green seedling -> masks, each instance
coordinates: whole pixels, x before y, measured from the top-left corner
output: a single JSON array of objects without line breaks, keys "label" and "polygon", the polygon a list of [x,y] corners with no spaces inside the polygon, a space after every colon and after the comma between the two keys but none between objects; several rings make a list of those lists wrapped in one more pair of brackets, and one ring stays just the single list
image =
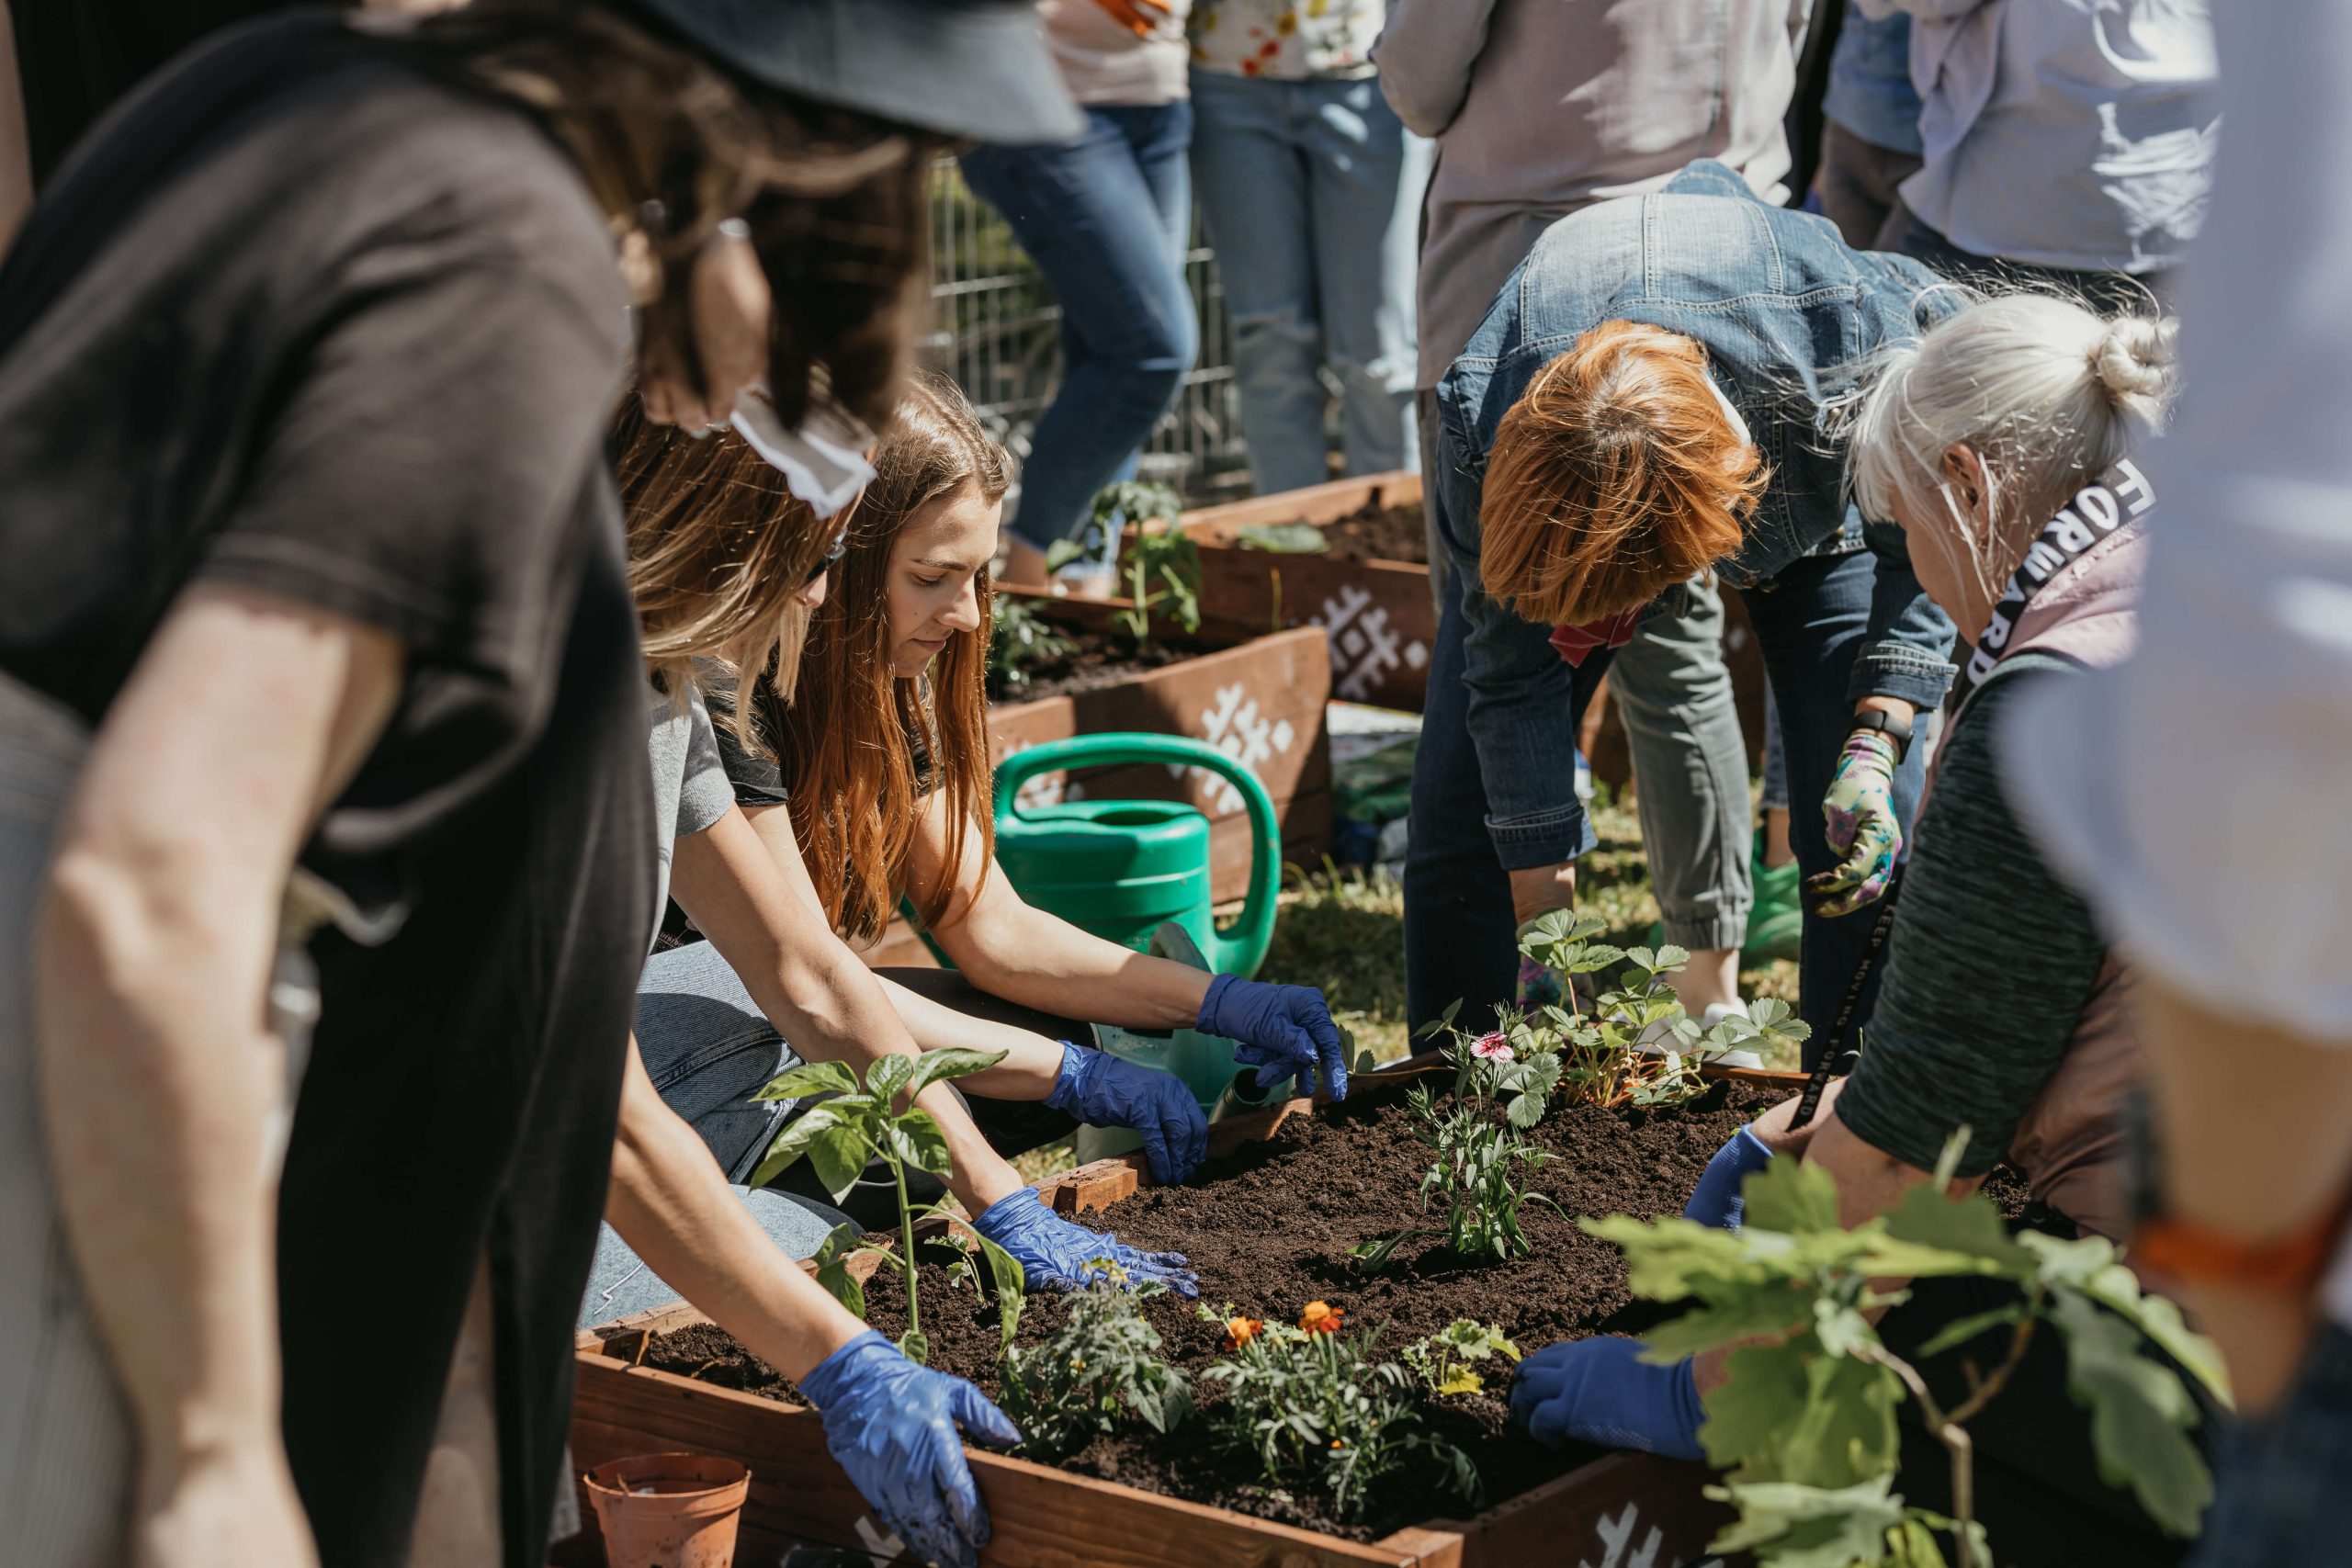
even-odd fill
[{"label": "green seedling", "polygon": [[1151,640],[1151,614],[1164,607],[1188,635],[1198,631],[1202,620],[1198,592],[1202,568],[1196,546],[1180,528],[1181,499],[1165,484],[1127,481],[1107,486],[1095,496],[1091,515],[1077,539],[1059,542],[1046,553],[1049,571],[1103,552],[1114,517],[1125,523],[1120,572],[1131,607],[1114,615],[1114,622],[1138,646]]},{"label": "green seedling", "polygon": [[1404,1348],[1404,1361],[1433,1398],[1483,1393],[1486,1383],[1476,1367],[1500,1355],[1515,1365],[1521,1358],[1518,1348],[1496,1327],[1468,1319],[1456,1319],[1442,1330]]},{"label": "green seedling", "polygon": [[978,1248],[997,1288],[1003,1341],[1010,1344],[1018,1323],[1023,1279],[1020,1265],[947,1203],[911,1205],[905,1174],[910,1168],[945,1178],[953,1168],[944,1135],[931,1114],[912,1102],[929,1085],[986,1070],[1002,1061],[1006,1053],[949,1048],[914,1055],[887,1055],[869,1064],[863,1087],[850,1067],[839,1062],[808,1062],[779,1074],[752,1097],[764,1101],[827,1096],[789,1121],[771,1144],[748,1183],[757,1190],[805,1156],[836,1201],[849,1191],[870,1160],[879,1158],[891,1172],[896,1187],[901,1248],[895,1250],[859,1239],[847,1225],[835,1228],[818,1255],[819,1278],[854,1314],[865,1315],[863,1291],[846,1267],[850,1254],[870,1250],[902,1270],[908,1293],[908,1327],[898,1346],[911,1360],[927,1362],[928,1342],[921,1329],[915,1230],[917,1221],[936,1215]]},{"label": "green seedling", "polygon": [[1001,1405],[1025,1435],[1020,1452],[1046,1463],[1057,1462],[1131,1417],[1163,1436],[1177,1429],[1190,1410],[1190,1389],[1184,1376],[1161,1359],[1162,1339],[1142,1313],[1142,1304],[1166,1291],[1157,1280],[1129,1283],[1124,1270],[1104,1259],[1096,1261],[1087,1289],[1069,1293],[1064,1322],[1038,1346],[1023,1349],[1008,1345],[1003,1353]]},{"label": "green seedling", "polygon": [[[1893,1211],[1850,1229],[1839,1225],[1837,1183],[1819,1165],[1781,1158],[1745,1182],[1745,1227],[1731,1233],[1677,1218],[1645,1221],[1620,1215],[1581,1222],[1588,1231],[1623,1248],[1634,1294],[1690,1308],[1644,1337],[1655,1363],[1725,1348],[1730,1382],[1707,1396],[1701,1441],[1725,1480],[1708,1493],[1738,1511],[1709,1550],[1753,1551],[1765,1568],[1840,1568],[1852,1563],[1943,1568],[1946,1540],[1960,1568],[1995,1562],[1973,1512],[1972,1449],[1965,1424],[2002,1393],[2036,1333],[2057,1331],[2066,1341],[2069,1390],[2091,1412],[2094,1446],[2103,1478],[2131,1491],[2151,1517],[2175,1536],[2193,1536],[2213,1487],[2190,1435],[2199,1410],[2181,1377],[2145,1351],[2154,1346],[2226,1401],[2220,1357],[2165,1298],[2144,1294],[2109,1241],[2010,1232],[1986,1198],[1945,1196],[1967,1132],[1947,1145],[1933,1181],[1912,1188]],[[1967,1361],[1970,1394],[1949,1406],[1880,1337],[1871,1314],[1905,1295],[1874,1290],[1871,1280],[1953,1276],[2007,1280],[2018,1292],[2013,1303],[1953,1323],[1920,1348],[1928,1357],[1982,1342],[1991,1369]],[[1896,1409],[1907,1396],[1948,1453],[1954,1508],[1950,1517],[1911,1506],[1891,1488],[1898,1469]]]},{"label": "green seedling", "polygon": [[1272,1488],[1305,1484],[1327,1492],[1340,1517],[1357,1517],[1372,1488],[1406,1467],[1440,1467],[1452,1489],[1470,1506],[1478,1506],[1481,1485],[1475,1465],[1461,1450],[1424,1430],[1410,1393],[1415,1379],[1400,1364],[1376,1360],[1373,1353],[1380,1330],[1351,1336],[1341,1329],[1342,1314],[1316,1302],[1301,1319],[1314,1329],[1242,1317],[1232,1307],[1199,1309],[1203,1319],[1225,1326],[1229,1357],[1201,1374],[1222,1386],[1226,1399],[1204,1415],[1224,1443],[1255,1457],[1262,1483]]},{"label": "green seedling", "polygon": [[988,663],[1006,691],[1017,691],[1028,686],[1035,669],[1072,653],[1076,644],[1063,635],[1027,601],[1012,598],[997,598],[993,604]]},{"label": "green seedling", "polygon": [[1244,525],[1235,530],[1236,542],[1242,547],[1271,553],[1295,555],[1326,554],[1330,548],[1329,540],[1322,529],[1303,520],[1280,525],[1261,524]]},{"label": "green seedling", "polygon": [[1419,1135],[1439,1152],[1421,1186],[1421,1207],[1444,1206],[1446,1224],[1441,1228],[1416,1226],[1350,1248],[1351,1266],[1366,1273],[1385,1269],[1399,1245],[1417,1236],[1442,1234],[1456,1255],[1473,1260],[1503,1261],[1532,1250],[1519,1216],[1529,1202],[1542,1203],[1565,1215],[1555,1201],[1528,1188],[1525,1177],[1555,1156],[1532,1145],[1481,1100],[1455,1099],[1446,1110],[1439,1111],[1425,1087],[1418,1087],[1408,1094],[1408,1106],[1419,1123]]}]

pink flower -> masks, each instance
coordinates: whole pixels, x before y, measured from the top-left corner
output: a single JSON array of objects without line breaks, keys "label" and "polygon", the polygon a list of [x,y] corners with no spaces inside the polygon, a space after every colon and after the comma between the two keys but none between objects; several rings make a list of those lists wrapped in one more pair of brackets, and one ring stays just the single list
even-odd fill
[{"label": "pink flower", "polygon": [[1485,1034],[1472,1045],[1472,1054],[1476,1058],[1492,1062],[1508,1063],[1515,1060],[1515,1053],[1500,1031]]}]

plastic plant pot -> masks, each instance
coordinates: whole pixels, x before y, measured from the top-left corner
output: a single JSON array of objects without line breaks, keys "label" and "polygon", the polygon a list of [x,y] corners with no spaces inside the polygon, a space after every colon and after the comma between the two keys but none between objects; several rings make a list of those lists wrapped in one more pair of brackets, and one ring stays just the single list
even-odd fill
[{"label": "plastic plant pot", "polygon": [[745,1465],[728,1459],[680,1452],[639,1455],[613,1461],[588,1471],[584,1480],[599,1521],[609,1568],[732,1568],[741,1514],[748,1491],[750,1472]]}]

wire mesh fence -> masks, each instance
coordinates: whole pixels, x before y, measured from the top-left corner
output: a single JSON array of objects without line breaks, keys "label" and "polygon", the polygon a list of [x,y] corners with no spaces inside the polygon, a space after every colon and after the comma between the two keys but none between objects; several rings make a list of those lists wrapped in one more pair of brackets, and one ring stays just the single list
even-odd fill
[{"label": "wire mesh fence", "polygon": [[[919,347],[925,363],[956,379],[989,429],[1020,464],[1026,462],[1035,421],[1049,401],[1060,372],[1059,309],[1049,288],[993,209],[968,191],[952,158],[942,158],[933,170],[931,198],[933,317]],[[1140,476],[1170,483],[1191,502],[1227,498],[1249,488],[1231,357],[1232,332],[1213,254],[1204,240],[1196,215],[1184,270],[1200,322],[1200,353],[1170,412],[1163,417],[1146,446]]]}]

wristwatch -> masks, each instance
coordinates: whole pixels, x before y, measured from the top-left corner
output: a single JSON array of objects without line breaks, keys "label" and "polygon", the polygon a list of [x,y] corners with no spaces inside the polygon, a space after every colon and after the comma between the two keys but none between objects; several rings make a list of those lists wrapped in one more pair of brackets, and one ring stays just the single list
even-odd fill
[{"label": "wristwatch", "polygon": [[1850,720],[1849,731],[1867,730],[1883,733],[1896,745],[1898,763],[1906,756],[1914,733],[1914,719],[1907,716],[1898,716],[1883,709],[1873,708],[1855,714]]}]

